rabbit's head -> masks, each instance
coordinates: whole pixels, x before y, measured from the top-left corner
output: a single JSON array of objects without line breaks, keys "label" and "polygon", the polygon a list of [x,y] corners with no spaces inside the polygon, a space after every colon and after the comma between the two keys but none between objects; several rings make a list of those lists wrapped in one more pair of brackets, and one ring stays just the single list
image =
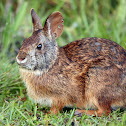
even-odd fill
[{"label": "rabbit's head", "polygon": [[33,32],[32,36],[24,40],[21,48],[16,58],[17,62],[21,68],[23,68],[34,71],[37,70],[41,72],[45,71],[43,70],[48,70],[51,65],[52,67],[52,65],[57,57],[58,53],[58,48],[57,44],[55,40],[62,34],[63,30],[63,18],[60,12],[55,12],[50,15],[46,20],[44,27],[42,27],[40,19],[33,9],[32,8],[31,12],[33,27]]}]

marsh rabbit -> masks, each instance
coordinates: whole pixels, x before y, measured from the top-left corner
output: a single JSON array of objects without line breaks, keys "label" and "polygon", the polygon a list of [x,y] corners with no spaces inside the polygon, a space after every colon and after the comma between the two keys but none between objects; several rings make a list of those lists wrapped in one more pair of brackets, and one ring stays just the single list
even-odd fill
[{"label": "marsh rabbit", "polygon": [[[75,115],[82,114],[102,116],[103,114],[108,115],[111,111],[111,107],[126,107],[126,50],[116,43],[110,40],[99,38],[91,37],[93,38],[85,38],[71,42],[65,46],[59,47],[55,40],[62,34],[63,30],[63,18],[61,12],[54,12],[47,18],[45,22],[44,27],[42,27],[40,19],[33,9],[31,9],[31,13],[33,26],[33,32],[32,36],[24,40],[16,59],[19,66],[20,73],[22,78],[26,85],[27,89],[28,96],[32,98],[35,102],[51,107],[49,113],[57,114],[64,106],[76,106],[77,110],[75,111]],[[90,110],[84,110],[88,108]]]}]

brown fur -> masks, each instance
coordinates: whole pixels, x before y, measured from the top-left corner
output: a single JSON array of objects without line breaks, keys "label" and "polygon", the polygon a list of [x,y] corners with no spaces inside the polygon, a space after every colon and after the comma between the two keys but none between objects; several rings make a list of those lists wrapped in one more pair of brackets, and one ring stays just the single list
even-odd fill
[{"label": "brown fur", "polygon": [[[101,116],[104,114],[108,115],[111,111],[111,106],[117,106],[126,107],[126,51],[120,46],[114,42],[105,39],[99,38],[86,38],[79,40],[75,41],[65,46],[60,48],[61,47],[56,46],[56,52],[51,64],[47,67],[46,67],[38,71],[43,73],[37,75],[35,70],[33,69],[30,70],[26,68],[24,64],[20,64],[20,70],[22,78],[26,84],[28,95],[37,102],[41,102],[41,98],[49,99],[47,100],[51,106],[50,112],[55,114],[59,111],[65,106],[75,106],[80,109],[89,107],[97,110],[87,110],[89,111],[81,110],[76,110],[74,114],[86,113],[90,115],[94,114],[95,115]],[[24,60],[28,51],[34,46],[32,45],[37,45],[40,40],[39,36],[45,32],[40,31],[33,33],[32,37],[26,39],[22,46],[17,58],[21,60]],[[44,52],[43,48],[42,52],[38,52],[41,56]],[[22,53],[23,50],[26,54]]]}]

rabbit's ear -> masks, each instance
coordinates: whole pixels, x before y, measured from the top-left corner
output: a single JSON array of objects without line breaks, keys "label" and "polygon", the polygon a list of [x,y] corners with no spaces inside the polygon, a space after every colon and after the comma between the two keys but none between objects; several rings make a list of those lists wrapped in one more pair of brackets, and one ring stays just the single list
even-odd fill
[{"label": "rabbit's ear", "polygon": [[49,36],[50,39],[55,38],[56,39],[57,38],[62,34],[63,30],[63,24],[64,20],[63,22],[63,17],[61,13],[59,12],[55,12],[53,13],[47,18],[43,29],[45,33]]},{"label": "rabbit's ear", "polygon": [[33,26],[33,32],[38,30],[41,29],[42,29],[42,25],[40,19],[36,13],[35,13],[34,9],[31,9],[31,14]]}]

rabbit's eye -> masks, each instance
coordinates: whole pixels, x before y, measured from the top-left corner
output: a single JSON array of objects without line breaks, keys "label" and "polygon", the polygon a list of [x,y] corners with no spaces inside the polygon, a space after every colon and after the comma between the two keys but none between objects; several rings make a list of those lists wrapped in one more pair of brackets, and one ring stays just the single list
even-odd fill
[{"label": "rabbit's eye", "polygon": [[38,50],[41,50],[42,46],[42,44],[39,44],[37,47]]}]

